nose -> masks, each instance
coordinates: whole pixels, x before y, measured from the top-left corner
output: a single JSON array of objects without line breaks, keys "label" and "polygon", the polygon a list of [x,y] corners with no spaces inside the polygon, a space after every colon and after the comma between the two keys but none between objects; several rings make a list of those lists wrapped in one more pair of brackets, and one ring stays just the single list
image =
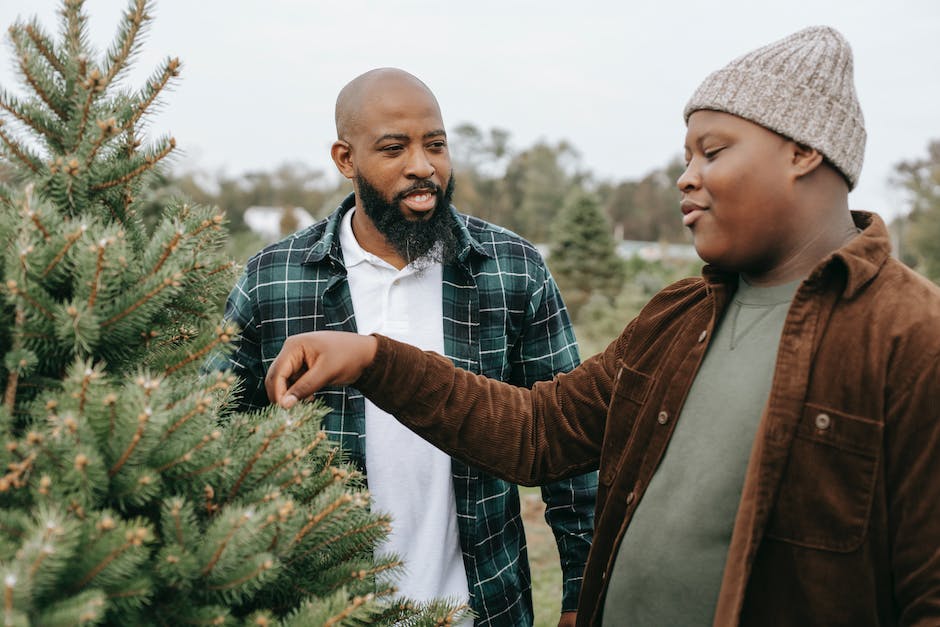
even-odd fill
[{"label": "nose", "polygon": [[694,164],[694,160],[690,160],[682,174],[678,178],[676,182],[678,189],[682,192],[687,192],[696,189],[700,184],[700,178],[697,169]]},{"label": "nose", "polygon": [[435,172],[435,168],[424,149],[411,150],[405,165],[405,174],[408,179],[429,179]]}]

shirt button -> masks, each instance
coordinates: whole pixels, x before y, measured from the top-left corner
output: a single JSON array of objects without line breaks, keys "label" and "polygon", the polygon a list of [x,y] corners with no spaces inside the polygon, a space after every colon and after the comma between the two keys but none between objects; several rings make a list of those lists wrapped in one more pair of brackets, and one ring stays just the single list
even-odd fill
[{"label": "shirt button", "polygon": [[831,424],[831,419],[829,415],[825,413],[821,413],[816,416],[815,421],[816,428],[820,430],[828,430]]},{"label": "shirt button", "polygon": [[635,492],[632,491],[627,495],[626,500],[626,504],[629,505],[635,500]]},{"label": "shirt button", "polygon": [[706,339],[707,335],[707,330],[703,330],[700,334],[698,338],[698,342],[700,343],[704,341]]},{"label": "shirt button", "polygon": [[668,422],[668,418],[669,418],[668,412],[664,411],[660,411],[658,415],[657,420],[659,424],[664,425]]}]

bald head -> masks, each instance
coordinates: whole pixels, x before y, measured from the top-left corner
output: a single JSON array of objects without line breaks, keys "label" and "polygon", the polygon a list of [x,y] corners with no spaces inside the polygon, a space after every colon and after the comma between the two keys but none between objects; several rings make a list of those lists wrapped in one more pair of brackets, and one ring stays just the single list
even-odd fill
[{"label": "bald head", "polygon": [[342,88],[336,100],[335,113],[337,139],[345,140],[358,131],[363,111],[376,103],[385,96],[396,93],[417,92],[430,99],[440,111],[436,99],[428,87],[414,75],[396,68],[378,68],[367,72],[355,78]]}]

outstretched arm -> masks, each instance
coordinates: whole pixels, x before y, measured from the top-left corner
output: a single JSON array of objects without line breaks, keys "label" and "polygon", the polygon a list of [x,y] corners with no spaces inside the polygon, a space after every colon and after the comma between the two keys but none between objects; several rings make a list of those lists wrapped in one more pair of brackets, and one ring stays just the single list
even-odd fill
[{"label": "outstretched arm", "polygon": [[445,452],[507,480],[526,485],[537,485],[597,469],[612,384],[616,373],[616,343],[570,373],[536,384],[531,391],[457,369],[449,359],[379,336],[367,337],[335,332],[318,332],[291,336],[269,369],[266,382],[269,398],[287,408],[326,385],[352,384],[381,408]]}]

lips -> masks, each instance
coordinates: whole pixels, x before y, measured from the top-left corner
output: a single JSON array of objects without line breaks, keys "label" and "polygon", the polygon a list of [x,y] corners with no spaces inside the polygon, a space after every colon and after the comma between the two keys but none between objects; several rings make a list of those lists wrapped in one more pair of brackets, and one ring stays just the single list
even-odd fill
[{"label": "lips", "polygon": [[702,215],[707,211],[707,208],[687,199],[680,202],[680,208],[683,214],[683,225],[690,228],[699,218]]},{"label": "lips", "polygon": [[401,196],[402,203],[411,211],[423,213],[434,209],[437,203],[437,194],[435,189],[425,187],[407,192]]},{"label": "lips", "polygon": [[414,193],[404,197],[403,202],[408,208],[414,211],[423,212],[433,209],[436,203],[436,195],[426,191],[424,192]]}]

